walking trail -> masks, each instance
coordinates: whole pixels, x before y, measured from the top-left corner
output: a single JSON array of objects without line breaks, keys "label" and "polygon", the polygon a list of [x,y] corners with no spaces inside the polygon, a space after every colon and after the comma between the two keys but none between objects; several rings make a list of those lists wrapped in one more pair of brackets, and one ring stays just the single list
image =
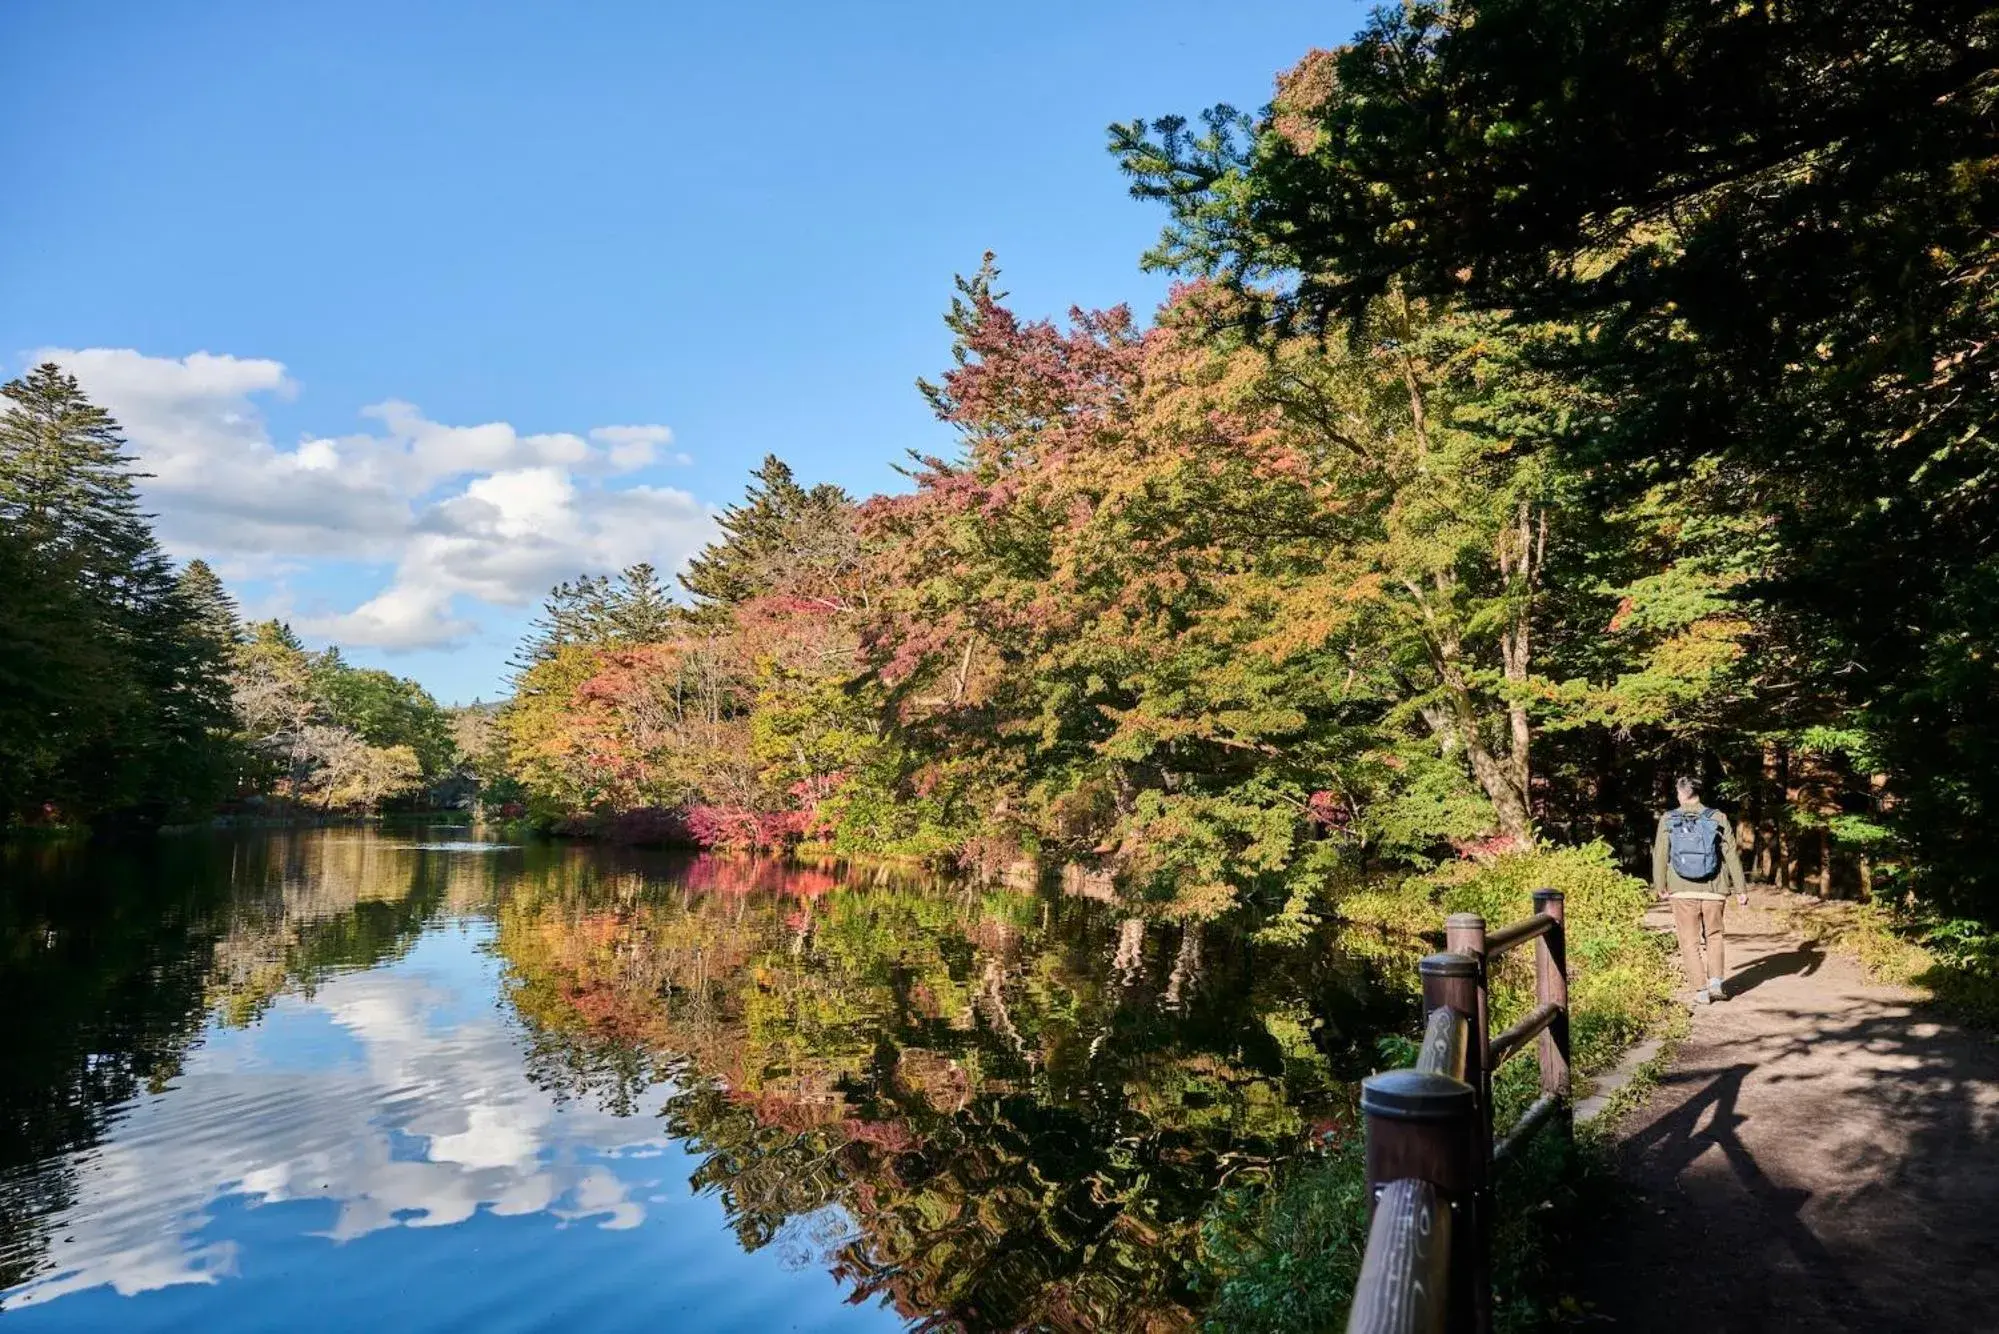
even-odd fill
[{"label": "walking trail", "polygon": [[[1695,1009],[1691,1029],[1652,1096],[1615,1128],[1620,1173],[1634,1190],[1586,1254],[1581,1283],[1595,1322],[1620,1330],[1713,1334],[1774,1330],[1836,1331],[1999,1330],[1999,1041],[1930,1015],[1912,993],[1868,981],[1855,961],[1808,945],[1779,910],[1786,896],[1758,888],[1747,909],[1730,902],[1727,919],[1731,1001]],[[1662,907],[1647,922],[1670,931],[1670,916]]]}]

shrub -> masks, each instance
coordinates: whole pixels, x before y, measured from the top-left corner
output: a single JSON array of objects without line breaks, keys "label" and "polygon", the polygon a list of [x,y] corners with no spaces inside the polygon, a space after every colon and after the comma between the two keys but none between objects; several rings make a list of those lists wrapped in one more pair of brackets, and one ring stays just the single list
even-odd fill
[{"label": "shrub", "polygon": [[[1578,1076],[1601,1069],[1666,1013],[1675,984],[1668,945],[1641,925],[1651,895],[1645,883],[1618,871],[1609,848],[1599,841],[1582,847],[1499,850],[1447,864],[1433,872],[1343,895],[1335,905],[1355,949],[1379,962],[1388,985],[1418,988],[1417,961],[1437,947],[1445,915],[1475,911],[1494,929],[1526,916],[1534,889],[1549,888],[1564,893],[1570,986],[1572,1059]],[[1358,1130],[1295,1164],[1261,1196],[1232,1195],[1212,1214],[1204,1231],[1205,1260],[1220,1289],[1209,1316],[1211,1327],[1235,1331],[1335,1328],[1350,1298],[1366,1239],[1365,1184]],[[1501,1191],[1495,1259],[1501,1328],[1537,1328],[1549,1274],[1548,1241],[1572,1214],[1576,1155],[1557,1143],[1538,1144],[1510,1171]],[[1492,1024],[1497,1030],[1532,1005],[1532,949],[1520,949],[1501,959],[1492,976]],[[1494,1087],[1497,1118],[1502,1128],[1538,1091],[1535,1062],[1525,1053],[1503,1067]]]}]

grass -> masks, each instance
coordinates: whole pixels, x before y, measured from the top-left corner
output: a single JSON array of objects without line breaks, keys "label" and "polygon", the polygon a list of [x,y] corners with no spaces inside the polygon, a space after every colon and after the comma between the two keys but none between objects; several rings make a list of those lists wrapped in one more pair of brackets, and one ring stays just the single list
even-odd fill
[{"label": "grass", "polygon": [[[1565,892],[1574,1070],[1582,1078],[1607,1068],[1637,1039],[1686,1016],[1670,1002],[1676,982],[1667,945],[1641,925],[1650,894],[1645,884],[1618,871],[1607,846],[1595,844],[1580,848],[1548,849],[1457,863],[1389,888],[1352,893],[1335,905],[1357,950],[1374,956],[1392,985],[1417,989],[1416,961],[1432,950],[1446,914],[1477,911],[1493,929],[1526,916],[1534,888],[1556,888]],[[1331,1330],[1344,1318],[1366,1241],[1366,1195],[1360,1136],[1354,1133],[1296,1164],[1268,1191],[1232,1193],[1211,1214],[1203,1230],[1205,1258],[1217,1294],[1207,1316],[1210,1328],[1234,1331]],[[1601,1211],[1600,1196],[1612,1188],[1601,1144],[1587,1135],[1575,1144],[1544,1133],[1495,1182],[1495,1325],[1510,1332],[1543,1328],[1575,1304],[1557,1262],[1561,1241]],[[1492,972],[1492,1020],[1496,1032],[1532,1005],[1532,951],[1522,949],[1502,958]],[[1535,1061],[1523,1054],[1502,1068],[1494,1084],[1496,1120],[1502,1131],[1538,1093]],[[1406,1041],[1384,1040],[1384,1068],[1403,1063]],[[1641,1072],[1615,1101],[1629,1106],[1649,1087]]]},{"label": "grass", "polygon": [[1999,929],[1973,920],[1947,918],[1919,910],[1898,910],[1880,902],[1808,901],[1787,908],[1790,924],[1813,944],[1857,959],[1875,981],[1914,988],[1943,1013],[1983,1028],[1999,1027]]},{"label": "grass", "polygon": [[1616,1127],[1625,1117],[1649,1099],[1690,1029],[1691,1012],[1674,1005],[1667,1010],[1649,1035],[1659,1040],[1659,1047],[1651,1056],[1632,1070],[1621,1085],[1607,1097],[1588,1123],[1577,1126],[1577,1139],[1594,1150],[1608,1151]]}]

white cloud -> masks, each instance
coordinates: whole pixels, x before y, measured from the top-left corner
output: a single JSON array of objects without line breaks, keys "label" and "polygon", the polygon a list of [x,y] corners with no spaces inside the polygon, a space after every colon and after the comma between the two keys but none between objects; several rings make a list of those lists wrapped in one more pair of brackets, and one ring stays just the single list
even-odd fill
[{"label": "white cloud", "polygon": [[417,648],[462,640],[477,629],[473,622],[452,612],[452,592],[436,583],[412,584],[397,582],[345,613],[292,616],[295,629],[346,645],[366,645],[387,648]]},{"label": "white cloud", "polygon": [[672,442],[673,434],[670,428],[660,425],[627,425],[594,428],[590,433],[591,439],[609,446],[609,457],[614,466],[636,468],[659,460],[683,466],[693,462],[688,454],[676,452],[661,459],[659,451]]},{"label": "white cloud", "polygon": [[153,475],[141,485],[164,544],[177,555],[206,557],[220,569],[264,573],[316,560],[351,560],[393,566],[387,583],[346,611],[309,612],[292,618],[301,630],[355,644],[403,650],[447,645],[473,632],[462,600],[512,607],[529,604],[560,579],[646,561],[674,569],[713,534],[713,511],[682,489],[636,484],[628,475],[657,462],[689,462],[684,454],[661,458],[673,432],[662,425],[604,425],[582,432],[522,433],[504,421],[458,427],[431,421],[414,404],[393,399],[359,410],[376,428],[348,435],[305,438],[289,449],[272,441],[257,402],[265,395],[291,399],[298,387],[278,361],[199,353],[178,359],[148,356],[131,349],[43,349],[33,359],[60,362],[123,427],[141,470]]}]

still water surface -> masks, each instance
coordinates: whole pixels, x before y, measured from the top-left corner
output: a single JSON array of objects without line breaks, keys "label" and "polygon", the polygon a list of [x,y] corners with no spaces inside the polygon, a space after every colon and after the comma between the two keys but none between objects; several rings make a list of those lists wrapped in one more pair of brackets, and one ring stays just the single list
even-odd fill
[{"label": "still water surface", "polygon": [[1199,1317],[1194,1231],[1224,1188],[1255,1183],[1346,1113],[1379,1031],[1408,1021],[1359,961],[1322,939],[1280,949],[1231,929],[1154,923],[1061,889],[1010,891],[788,865],[550,845],[490,846],[455,831],[313,833],[163,840],[146,848],[0,849],[0,1323],[8,1329],[632,1329],[637,1330],[1178,1329]]}]

